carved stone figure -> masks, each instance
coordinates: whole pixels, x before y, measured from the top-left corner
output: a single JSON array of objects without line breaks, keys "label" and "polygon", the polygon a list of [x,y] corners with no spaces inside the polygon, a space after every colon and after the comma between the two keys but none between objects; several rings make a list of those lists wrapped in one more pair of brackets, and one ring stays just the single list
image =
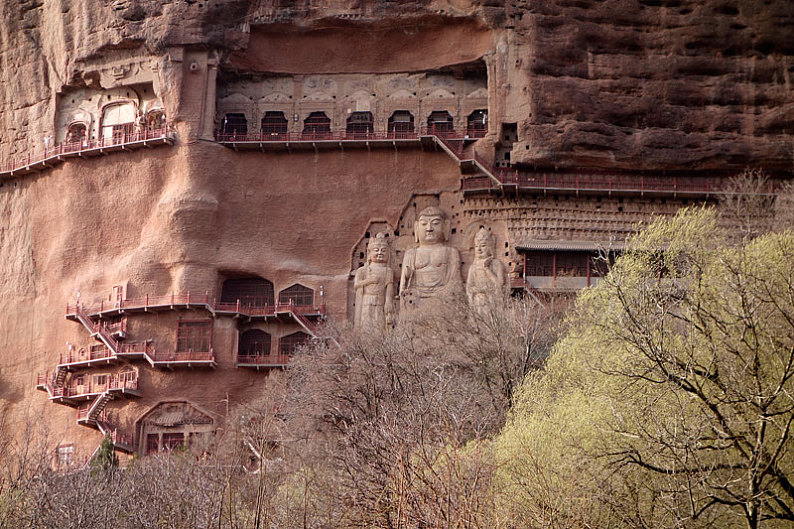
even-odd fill
[{"label": "carved stone figure", "polygon": [[370,240],[367,250],[367,263],[357,270],[354,281],[355,296],[356,302],[354,324],[357,329],[382,329],[394,322],[394,272],[389,263],[390,257],[390,247],[388,241],[383,233],[378,233],[375,238]]},{"label": "carved stone figure", "polygon": [[500,297],[506,297],[509,291],[509,278],[504,263],[494,257],[493,238],[486,228],[481,227],[474,239],[474,260],[469,269],[466,286],[466,291],[470,306],[478,311],[486,308],[491,301]]},{"label": "carved stone figure", "polygon": [[460,269],[460,255],[458,250],[447,244],[450,231],[450,223],[444,211],[436,207],[428,207],[421,211],[414,225],[415,240],[418,244],[418,247],[407,250],[403,262],[400,286],[400,292],[403,310],[409,310],[422,306],[427,300],[450,296],[460,291],[462,283]]}]

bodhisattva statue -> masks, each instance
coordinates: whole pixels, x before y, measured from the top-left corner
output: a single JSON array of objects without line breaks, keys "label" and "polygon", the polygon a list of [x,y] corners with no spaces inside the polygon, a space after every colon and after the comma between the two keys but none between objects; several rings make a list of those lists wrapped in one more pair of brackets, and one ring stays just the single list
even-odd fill
[{"label": "bodhisattva statue", "polygon": [[509,292],[509,278],[504,264],[494,257],[493,239],[487,229],[481,227],[474,239],[474,260],[469,269],[466,286],[467,296],[471,307],[479,311],[485,309],[492,300],[506,297]]},{"label": "bodhisattva statue", "polygon": [[415,240],[418,244],[418,247],[407,250],[403,262],[400,285],[400,292],[403,310],[409,310],[422,306],[426,301],[450,296],[461,290],[460,255],[458,250],[447,244],[450,231],[450,223],[444,211],[436,207],[428,207],[421,211],[414,225]]},{"label": "bodhisattva statue", "polygon": [[390,247],[388,241],[383,233],[378,233],[375,238],[370,240],[367,251],[367,263],[358,269],[355,275],[354,284],[356,302],[354,324],[357,329],[382,329],[394,323],[394,272],[389,264],[390,256]]}]

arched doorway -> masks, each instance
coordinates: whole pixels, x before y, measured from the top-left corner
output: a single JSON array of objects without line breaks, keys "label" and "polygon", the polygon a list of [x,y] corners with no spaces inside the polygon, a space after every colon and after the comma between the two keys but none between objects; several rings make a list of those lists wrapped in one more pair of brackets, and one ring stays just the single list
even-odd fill
[{"label": "arched doorway", "polygon": [[283,112],[277,111],[266,111],[261,121],[261,132],[264,138],[271,136],[278,136],[286,134],[288,131],[288,122]]},{"label": "arched doorway", "polygon": [[298,307],[309,307],[313,305],[313,299],[314,293],[313,289],[304,286],[300,284],[296,284],[281,291],[279,295],[279,304],[290,305]]},{"label": "arched doorway", "polygon": [[72,144],[76,146],[82,146],[87,139],[87,126],[85,122],[73,122],[68,126],[65,141],[66,144]]},{"label": "arched doorway", "polygon": [[109,104],[103,108],[101,122],[101,138],[105,144],[120,144],[129,141],[134,131],[137,112],[136,105],[131,101],[122,101]]},{"label": "arched doorway", "polygon": [[316,138],[320,138],[321,139],[329,136],[331,131],[331,121],[324,112],[320,111],[315,112],[311,112],[308,117],[304,121],[304,125],[303,134]]},{"label": "arched doorway", "polygon": [[154,109],[146,113],[145,123],[147,132],[151,133],[163,131],[163,133],[166,126],[166,120],[165,111],[162,109]]},{"label": "arched doorway", "polygon": [[228,136],[243,136],[247,134],[247,119],[244,113],[227,113],[224,117],[222,128],[222,134]]},{"label": "arched doorway", "polygon": [[390,137],[398,138],[407,137],[414,133],[414,117],[408,110],[397,110],[389,117],[388,121],[387,130]]},{"label": "arched doorway", "polygon": [[429,116],[427,121],[428,131],[432,134],[437,134],[448,135],[454,131],[453,125],[454,125],[453,119],[451,115],[448,111],[433,111]]},{"label": "arched doorway", "polygon": [[484,137],[487,132],[488,117],[488,113],[487,109],[476,109],[467,118],[467,127],[466,134],[472,138],[479,138]]},{"label": "arched doorway", "polygon": [[254,307],[265,307],[274,305],[274,288],[273,283],[263,278],[257,277],[251,277],[247,278],[235,278],[225,280],[222,287],[221,298],[221,302],[225,304],[239,304],[241,308]]},{"label": "arched doorway", "polygon": [[367,111],[363,112],[355,112],[351,113],[347,120],[346,127],[346,136],[354,138],[365,138],[374,131],[374,121],[372,113]]},{"label": "arched doorway", "polygon": [[310,335],[299,331],[282,337],[279,342],[279,354],[284,355],[292,355],[296,349],[305,343],[310,339]]},{"label": "arched doorway", "polygon": [[240,334],[238,345],[238,363],[249,364],[247,363],[255,364],[260,363],[261,357],[270,355],[271,349],[271,336],[267,332],[257,329],[250,329]]}]

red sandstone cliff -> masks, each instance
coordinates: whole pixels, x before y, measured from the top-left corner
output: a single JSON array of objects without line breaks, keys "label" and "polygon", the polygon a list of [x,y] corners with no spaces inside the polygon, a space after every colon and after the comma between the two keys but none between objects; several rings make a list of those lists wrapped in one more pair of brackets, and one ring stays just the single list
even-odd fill
[{"label": "red sandstone cliff", "polygon": [[[192,1],[0,2],[0,152],[4,157],[41,149],[44,136],[57,132],[59,103],[70,90],[110,88],[116,75],[129,75],[122,62],[139,57],[152,65],[152,82],[179,136],[176,146],[73,161],[38,174],[4,180],[0,189],[0,408],[18,424],[31,410],[44,409],[58,439],[96,442],[94,431],[75,426],[72,409],[46,404],[45,395],[34,390],[35,372],[51,369],[67,343],[88,345],[91,340],[83,328],[64,319],[64,306],[80,289],[83,301],[100,302],[115,284],[127,281],[134,295],[216,291],[219,271],[259,274],[284,287],[298,281],[324,286],[331,313],[344,319],[351,254],[372,220],[399,228],[400,216],[415,194],[441,194],[461,230],[484,218],[535,234],[566,214],[575,234],[597,229],[608,236],[652,212],[674,206],[644,198],[633,203],[552,198],[517,200],[478,198],[456,204],[461,171],[443,152],[371,150],[266,154],[234,151],[213,143],[215,80],[278,73],[300,76],[313,73],[380,74],[434,70],[482,59],[487,63],[490,132],[477,149],[490,157],[503,124],[516,124],[519,140],[512,146],[512,162],[541,167],[652,169],[732,169],[753,166],[790,168],[794,119],[793,9],[790,2],[569,1],[510,3],[462,0],[417,2],[317,1],[295,6],[295,2]],[[235,324],[221,319],[214,338],[220,354],[218,372],[141,370],[145,397],[132,403],[116,402],[130,425],[163,398],[192,399],[220,417],[226,405],[247,400],[258,392],[257,375],[234,368]],[[138,326],[141,339],[173,339],[176,315],[152,316]],[[630,214],[621,224],[612,217]]]}]

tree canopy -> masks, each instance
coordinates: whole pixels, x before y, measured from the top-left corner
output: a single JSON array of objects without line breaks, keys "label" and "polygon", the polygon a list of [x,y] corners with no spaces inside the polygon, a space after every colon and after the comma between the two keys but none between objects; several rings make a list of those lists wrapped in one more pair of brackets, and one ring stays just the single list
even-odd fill
[{"label": "tree canopy", "polygon": [[684,210],[673,219],[657,221],[633,238],[604,281],[596,287],[582,292],[567,322],[566,336],[557,343],[543,372],[532,374],[521,388],[510,420],[497,442],[502,484],[509,492],[504,508],[514,517],[532,526],[665,527],[781,527],[794,521],[794,460],[791,441],[794,401],[794,233],[787,231],[735,242],[711,209]]}]

